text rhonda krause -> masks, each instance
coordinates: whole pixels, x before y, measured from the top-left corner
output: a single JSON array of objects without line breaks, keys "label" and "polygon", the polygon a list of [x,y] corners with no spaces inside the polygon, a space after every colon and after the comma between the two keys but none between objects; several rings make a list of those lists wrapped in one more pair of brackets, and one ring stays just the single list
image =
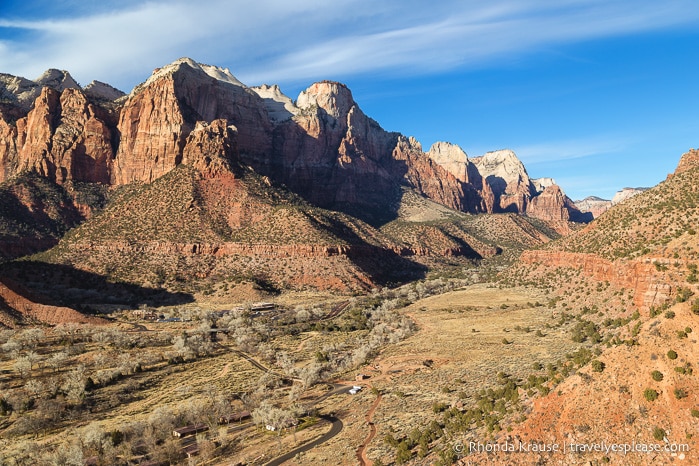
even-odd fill
[{"label": "text rhonda krause", "polygon": [[611,443],[566,443],[562,444],[554,443],[520,442],[506,442],[502,443],[491,443],[469,442],[468,447],[468,453],[491,452],[547,452],[554,453],[559,452],[585,453],[592,452],[629,454],[627,453],[689,452],[689,444],[657,444],[633,443],[629,444]]}]

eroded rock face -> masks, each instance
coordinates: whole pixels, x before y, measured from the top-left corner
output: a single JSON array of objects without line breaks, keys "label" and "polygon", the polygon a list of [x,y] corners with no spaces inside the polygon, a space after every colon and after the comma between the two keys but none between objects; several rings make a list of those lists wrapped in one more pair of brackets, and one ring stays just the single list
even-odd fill
[{"label": "eroded rock face", "polygon": [[471,164],[466,153],[457,145],[446,142],[435,142],[427,153],[430,158],[460,181],[465,183],[469,183],[469,173],[473,170],[469,170]]},{"label": "eroded rock face", "polygon": [[552,269],[559,267],[571,267],[581,269],[584,274],[599,281],[608,281],[619,287],[634,291],[634,306],[641,307],[659,306],[667,303],[672,294],[670,287],[663,288],[663,279],[651,261],[628,261],[618,260],[613,262],[593,254],[537,250],[523,252],[520,259],[523,263],[534,264],[545,264]]},{"label": "eroded rock face", "polygon": [[360,204],[382,206],[392,197],[391,191],[396,189],[396,175],[389,172],[392,152],[397,142],[398,134],[385,132],[374,120],[367,117],[354,102],[350,91],[343,84],[332,82],[321,82],[313,85],[299,95],[297,102],[298,114],[278,125],[274,132],[274,158],[261,165],[257,165],[258,170],[283,183],[313,203],[325,207],[339,207],[350,204]]},{"label": "eroded rock face", "polygon": [[[39,322],[52,325],[68,323],[87,323],[95,325],[103,325],[109,322],[105,320],[97,317],[86,316],[71,308],[41,304],[34,301],[28,298],[29,293],[18,285],[5,279],[0,282],[0,298],[11,311],[19,318],[30,322]],[[10,327],[14,327],[18,322],[14,319],[8,319],[2,317],[10,317],[0,311],[0,322]]]},{"label": "eroded rock face", "polygon": [[548,186],[539,196],[532,198],[527,210],[528,215],[545,220],[569,220],[570,216],[566,204],[566,197],[557,185]]},{"label": "eroded rock face", "polygon": [[612,205],[615,205],[625,201],[636,195],[648,190],[648,188],[632,188],[626,187],[619,191],[613,196],[612,201]]},{"label": "eroded rock face", "polygon": [[542,193],[532,198],[527,208],[526,214],[533,217],[548,221],[569,221],[582,222],[592,220],[591,215],[586,215],[579,211],[575,204],[566,196],[558,185],[553,184],[545,188]]},{"label": "eroded rock face", "polygon": [[226,120],[219,119],[209,123],[199,122],[193,131],[188,136],[183,153],[182,163],[190,166],[197,170],[205,177],[215,177],[231,171],[231,162],[237,155],[237,129],[233,126],[229,126]]},{"label": "eroded rock face", "polygon": [[682,155],[678,164],[673,174],[677,174],[698,166],[699,166],[699,150],[692,148],[687,152]]},{"label": "eroded rock face", "polygon": [[0,159],[5,161],[2,181],[24,170],[34,171],[58,183],[62,183],[68,180],[89,182],[108,183],[110,166],[113,157],[112,132],[108,123],[110,117],[106,111],[88,102],[83,92],[77,89],[68,88],[61,93],[49,87],[44,87],[27,117],[19,119],[13,127],[7,123],[0,124],[0,131],[9,135],[4,145],[0,147]]},{"label": "eroded rock face", "polygon": [[472,159],[481,176],[490,187],[497,201],[496,207],[505,212],[525,212],[530,199],[536,191],[529,177],[523,164],[511,150],[500,150],[487,153],[483,156]]},{"label": "eroded rock face", "polygon": [[271,125],[261,98],[234,78],[227,70],[197,64],[188,59],[181,59],[155,72],[145,83],[135,89],[129,97],[121,113],[119,128],[121,139],[112,181],[116,184],[124,184],[136,181],[151,182],[169,171],[182,161],[186,140],[198,121],[210,122],[217,119],[224,119],[238,128],[238,149],[252,160],[269,158],[271,146]]}]

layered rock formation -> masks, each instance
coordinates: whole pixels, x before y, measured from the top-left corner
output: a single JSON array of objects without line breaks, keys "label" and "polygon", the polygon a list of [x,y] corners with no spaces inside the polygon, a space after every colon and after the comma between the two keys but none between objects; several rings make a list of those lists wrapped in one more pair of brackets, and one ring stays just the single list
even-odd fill
[{"label": "layered rock formation", "polygon": [[572,201],[566,196],[558,185],[552,184],[544,189],[538,196],[531,198],[527,210],[527,215],[544,220],[553,221],[567,220],[579,222],[592,220],[592,218],[587,218],[580,212]]},{"label": "layered rock formation", "polygon": [[[137,181],[149,183],[183,163],[188,138],[200,122],[209,123],[220,119],[237,128],[236,143],[241,162],[295,191],[316,205],[363,215],[369,220],[395,216],[401,186],[408,186],[425,196],[451,208],[468,212],[526,212],[531,199],[542,193],[553,180],[530,180],[523,165],[511,151],[497,151],[472,160],[456,145],[436,142],[426,154],[418,142],[396,133],[387,132],[362,112],[346,85],[327,81],[315,83],[299,95],[295,103],[276,86],[247,87],[225,69],[199,64],[185,57],[157,70],[127,96],[105,83],[91,82],[83,91],[67,72],[49,69],[37,82],[2,74],[0,86],[4,102],[0,107],[0,182],[24,170],[33,170],[59,183],[74,181],[122,185]],[[529,215],[538,215],[543,209],[534,209]],[[543,215],[549,219],[556,207]],[[561,220],[572,218],[561,211]]]},{"label": "layered rock formation", "polygon": [[604,199],[594,196],[589,196],[582,200],[574,201],[577,208],[583,213],[588,212],[596,219],[598,217],[612,206],[612,201]]},{"label": "layered rock formation", "polygon": [[501,211],[510,212],[525,212],[533,193],[536,191],[522,163],[511,150],[500,150],[487,153],[483,156],[472,159],[480,174],[492,189],[496,199],[496,205]]},{"label": "layered rock formation", "polygon": [[[72,77],[67,88],[66,80],[60,81],[53,87],[31,87],[31,93],[39,92],[30,111],[23,115],[21,105],[15,108],[15,116],[24,115],[14,120],[3,113],[0,123],[0,164],[0,183],[25,170],[36,172],[58,183],[69,181],[108,183],[112,160],[114,156],[114,113],[91,102],[83,91],[72,86]],[[55,76],[47,73],[47,82],[56,84]]]},{"label": "layered rock formation", "polygon": [[636,195],[648,190],[650,188],[635,188],[625,187],[616,193],[613,197],[611,201],[612,205],[616,205],[629,199]]}]

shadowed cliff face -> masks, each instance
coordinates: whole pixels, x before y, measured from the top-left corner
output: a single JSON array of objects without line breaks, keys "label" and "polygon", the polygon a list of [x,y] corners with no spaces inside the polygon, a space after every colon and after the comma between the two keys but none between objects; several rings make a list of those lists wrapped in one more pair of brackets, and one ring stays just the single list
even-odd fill
[{"label": "shadowed cliff face", "polygon": [[0,266],[0,282],[22,298],[41,305],[71,308],[90,311],[90,304],[119,304],[136,307],[142,304],[172,305],[189,303],[195,299],[187,293],[173,293],[166,290],[124,282],[118,283],[112,282],[105,276],[77,269],[71,266],[35,261],[5,263]]}]

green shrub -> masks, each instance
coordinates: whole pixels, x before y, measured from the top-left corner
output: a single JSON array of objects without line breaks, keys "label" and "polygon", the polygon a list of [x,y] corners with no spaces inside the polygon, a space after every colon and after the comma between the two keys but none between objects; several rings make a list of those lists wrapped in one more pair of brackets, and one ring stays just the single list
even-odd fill
[{"label": "green shrub", "polygon": [[662,381],[664,377],[662,373],[659,371],[655,370],[651,372],[651,377],[656,381]]},{"label": "green shrub", "polygon": [[644,398],[648,401],[655,401],[658,397],[659,393],[655,390],[650,388],[648,388],[644,390]]},{"label": "green shrub", "polygon": [[655,440],[662,441],[665,437],[666,433],[663,429],[656,426],[653,430],[653,436]]},{"label": "green shrub", "polygon": [[680,302],[685,302],[695,293],[688,288],[678,287],[677,292],[676,301],[682,303]]},{"label": "green shrub", "polygon": [[674,350],[670,350],[667,352],[667,356],[670,360],[674,360],[677,359],[678,355],[677,354]]},{"label": "green shrub", "polygon": [[678,388],[673,391],[675,398],[679,400],[680,399],[686,398],[688,396],[686,391]]},{"label": "green shrub", "polygon": [[605,364],[601,361],[597,360],[593,360],[591,364],[594,372],[603,372],[603,371],[605,368]]}]

